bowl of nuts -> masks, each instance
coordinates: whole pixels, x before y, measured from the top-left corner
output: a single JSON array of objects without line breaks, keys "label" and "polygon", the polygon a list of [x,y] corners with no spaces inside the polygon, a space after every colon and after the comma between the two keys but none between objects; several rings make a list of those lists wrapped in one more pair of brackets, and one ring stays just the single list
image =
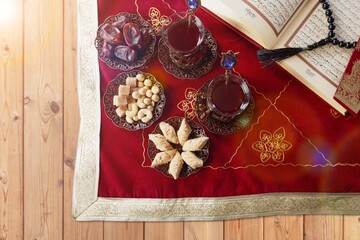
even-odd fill
[{"label": "bowl of nuts", "polygon": [[163,111],[166,101],[163,87],[151,73],[145,73],[141,71],[135,70],[136,71],[126,72],[120,74],[108,84],[103,97],[104,109],[106,114],[116,126],[132,131],[149,127],[158,119],[159,119]]},{"label": "bowl of nuts", "polygon": [[121,13],[108,17],[98,28],[95,43],[99,58],[111,68],[126,71],[142,66],[147,63],[149,59],[153,56],[155,49],[156,36],[151,27],[150,23],[143,19],[140,15],[127,13]]}]

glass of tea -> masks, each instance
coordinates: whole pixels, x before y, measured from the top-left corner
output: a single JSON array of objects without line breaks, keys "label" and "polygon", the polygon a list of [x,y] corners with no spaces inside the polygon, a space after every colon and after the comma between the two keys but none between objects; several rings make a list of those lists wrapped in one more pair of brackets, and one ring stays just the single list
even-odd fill
[{"label": "glass of tea", "polygon": [[204,42],[205,32],[204,26],[199,18],[191,11],[183,12],[175,13],[169,17],[173,20],[170,24],[162,26],[162,38],[166,47],[168,47],[169,51],[170,58],[175,65],[183,69],[192,69],[201,63],[204,58],[206,51],[206,46]]},{"label": "glass of tea", "polygon": [[235,117],[241,114],[246,108],[249,104],[250,100],[250,91],[247,84],[245,80],[239,76],[231,74],[227,80],[225,75],[221,75],[215,78],[210,82],[207,93],[207,106],[211,113],[212,117],[223,122],[227,122],[232,120]]},{"label": "glass of tea", "polygon": [[226,122],[230,121],[234,118],[242,113],[250,103],[250,99],[251,95],[247,84],[245,80],[241,77],[232,73],[233,68],[237,65],[237,57],[239,53],[235,53],[231,51],[231,50],[225,53],[222,53],[221,66],[226,70],[224,74],[212,79],[209,85],[206,97],[208,111],[214,119],[221,120],[219,121]]}]

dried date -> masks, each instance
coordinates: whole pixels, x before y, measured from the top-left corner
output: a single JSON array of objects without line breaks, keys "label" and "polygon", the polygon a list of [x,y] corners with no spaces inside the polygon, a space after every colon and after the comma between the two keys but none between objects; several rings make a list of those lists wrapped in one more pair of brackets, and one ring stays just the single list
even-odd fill
[{"label": "dried date", "polygon": [[144,51],[149,46],[151,39],[150,33],[149,30],[150,29],[144,28],[140,30],[141,32],[142,41],[141,44],[137,44],[136,47],[140,52]]},{"label": "dried date", "polygon": [[131,23],[126,23],[123,28],[123,34],[125,41],[128,46],[132,46],[141,45],[142,43],[142,35],[140,30],[139,29],[138,25],[130,22]]},{"label": "dried date", "polygon": [[125,24],[127,24],[129,21],[128,17],[127,17],[123,15],[119,16],[116,20],[116,21],[113,22],[112,25],[116,27],[117,27],[121,32]]},{"label": "dried date", "polygon": [[116,47],[114,51],[115,56],[124,61],[128,63],[132,63],[136,60],[138,55],[137,51],[132,48],[128,46],[122,45],[120,45]]},{"label": "dried date", "polygon": [[118,45],[126,43],[125,42],[124,37],[120,30],[116,27],[110,24],[104,24],[102,28],[101,27],[100,35],[104,40],[110,44],[114,45]]},{"label": "dried date", "polygon": [[114,49],[115,47],[107,42],[105,40],[102,47],[102,51],[105,57],[109,58],[114,57]]}]

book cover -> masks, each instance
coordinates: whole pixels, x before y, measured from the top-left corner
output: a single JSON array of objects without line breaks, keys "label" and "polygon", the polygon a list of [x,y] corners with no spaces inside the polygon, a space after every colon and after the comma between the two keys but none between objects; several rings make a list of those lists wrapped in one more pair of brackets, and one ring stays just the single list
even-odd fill
[{"label": "book cover", "polygon": [[333,98],[346,108],[347,108],[350,114],[354,117],[358,116],[360,111],[360,39],[359,39],[344,73],[336,92]]}]

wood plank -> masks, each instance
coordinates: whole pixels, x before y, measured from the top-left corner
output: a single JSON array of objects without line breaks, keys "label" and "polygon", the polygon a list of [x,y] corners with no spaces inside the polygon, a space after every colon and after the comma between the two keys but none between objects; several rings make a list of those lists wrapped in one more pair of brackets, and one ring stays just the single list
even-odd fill
[{"label": "wood plank", "polygon": [[343,240],[343,216],[331,215],[310,215],[304,217],[304,236],[306,240]]},{"label": "wood plank", "polygon": [[144,226],[143,222],[106,222],[104,225],[104,240],[120,239],[133,240],[143,240],[144,238]]},{"label": "wood plank", "polygon": [[6,10],[0,16],[0,113],[0,239],[5,240],[11,239],[18,240],[23,239],[23,185],[23,97],[22,93],[23,85],[23,34],[21,30],[23,27],[23,2],[19,0],[8,0],[2,2],[0,7]]},{"label": "wood plank", "polygon": [[77,4],[76,0],[66,0],[64,3],[64,24],[66,31],[64,31],[64,142],[66,143],[64,146],[64,227],[64,239],[71,240],[79,239],[96,240],[103,240],[103,222],[76,222],[72,217],[72,198],[73,178],[78,136],[80,120],[78,104],[77,89],[77,57],[76,53],[77,47]]},{"label": "wood plank", "polygon": [[344,216],[344,240],[358,240],[360,237],[360,216]]},{"label": "wood plank", "polygon": [[263,218],[252,218],[248,219],[234,220],[224,222],[224,240],[249,240],[247,239],[256,240],[263,240],[263,233],[264,229],[263,222]]},{"label": "wood plank", "polygon": [[299,240],[303,239],[303,216],[274,216],[270,217],[265,217],[264,220],[264,236],[266,236],[266,239],[269,240],[275,239],[278,240]]},{"label": "wood plank", "polygon": [[148,222],[146,223],[145,224],[145,233],[144,240],[169,240],[167,239],[176,240],[183,240],[184,238],[184,223],[182,222]]},{"label": "wood plank", "polygon": [[185,222],[184,225],[184,240],[216,240],[220,240],[224,239],[224,222],[222,221],[213,221],[211,222]]},{"label": "wood plank", "polygon": [[63,239],[63,135],[63,6],[63,1],[32,0],[34,1],[24,1],[24,102],[24,211],[24,239]]},{"label": "wood plank", "polygon": [[103,239],[103,226],[102,228],[103,223],[101,222],[94,223],[82,222],[74,222],[70,224],[69,225],[69,221],[65,222],[64,223],[64,238],[62,239],[71,240],[92,240]]}]

